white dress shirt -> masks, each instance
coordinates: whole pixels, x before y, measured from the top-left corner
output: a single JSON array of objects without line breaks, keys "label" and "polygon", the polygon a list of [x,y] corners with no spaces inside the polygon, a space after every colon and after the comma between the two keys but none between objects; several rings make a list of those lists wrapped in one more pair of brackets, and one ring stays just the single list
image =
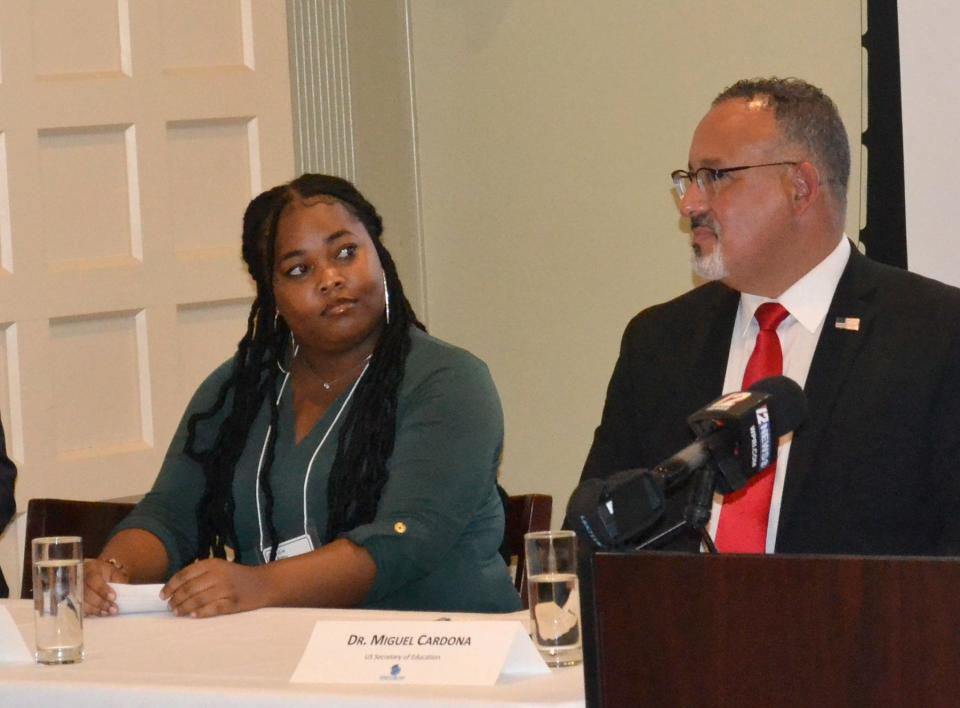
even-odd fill
[{"label": "white dress shirt", "polygon": [[[825,319],[836,288],[850,255],[850,244],[845,235],[830,254],[775,300],[784,306],[790,312],[777,329],[783,353],[783,374],[804,386]],[[745,369],[755,346],[759,327],[753,315],[760,305],[773,299],[742,292],[734,325],[723,388],[724,393],[741,390]],[[784,481],[792,438],[792,433],[780,438],[765,547],[767,553],[774,552]],[[714,496],[711,519],[708,528],[711,538],[715,538],[717,526],[721,512],[723,497],[718,494]]]}]

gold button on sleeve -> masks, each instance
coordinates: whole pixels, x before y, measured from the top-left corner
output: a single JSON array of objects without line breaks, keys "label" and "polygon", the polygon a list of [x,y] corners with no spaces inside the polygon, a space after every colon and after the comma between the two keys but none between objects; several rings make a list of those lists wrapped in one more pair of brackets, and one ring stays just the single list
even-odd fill
[{"label": "gold button on sleeve", "polygon": [[404,534],[407,529],[406,523],[399,521],[394,524],[394,529],[397,534]]}]

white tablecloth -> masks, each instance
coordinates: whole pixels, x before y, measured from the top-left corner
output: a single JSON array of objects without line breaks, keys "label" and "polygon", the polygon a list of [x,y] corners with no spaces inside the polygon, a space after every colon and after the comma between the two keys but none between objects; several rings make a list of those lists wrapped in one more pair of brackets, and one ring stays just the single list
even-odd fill
[{"label": "white tablecloth", "polygon": [[[289,679],[318,620],[437,619],[440,614],[284,608],[274,608],[201,620],[163,615],[138,615],[84,619],[85,659],[79,664],[58,666],[0,665],[0,705],[19,708],[34,706],[104,707],[153,706],[199,707],[340,706],[350,707],[409,706],[582,707],[585,702],[581,667],[553,669],[549,676],[504,679],[490,687],[443,687],[394,684],[365,686],[289,684]],[[32,604],[28,601],[1,601],[12,614],[29,648],[33,648]],[[450,619],[504,619],[505,615],[450,615]],[[525,612],[506,617],[525,620]]]}]

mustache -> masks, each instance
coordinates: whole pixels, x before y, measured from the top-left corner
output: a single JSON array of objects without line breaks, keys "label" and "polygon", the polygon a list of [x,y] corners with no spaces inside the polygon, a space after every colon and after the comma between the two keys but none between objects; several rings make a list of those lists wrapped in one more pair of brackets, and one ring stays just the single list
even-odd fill
[{"label": "mustache", "polygon": [[707,215],[695,215],[690,218],[690,225],[691,229],[697,229],[695,228],[705,227],[716,233],[718,232],[717,226]]}]

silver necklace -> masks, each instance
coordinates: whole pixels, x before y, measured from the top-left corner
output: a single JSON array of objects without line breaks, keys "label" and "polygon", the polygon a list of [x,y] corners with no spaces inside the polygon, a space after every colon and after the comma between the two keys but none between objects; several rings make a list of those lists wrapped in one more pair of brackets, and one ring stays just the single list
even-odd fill
[{"label": "silver necklace", "polygon": [[[334,384],[342,380],[368,362],[372,356],[372,352],[364,358],[364,359],[353,366],[341,375],[329,380],[321,380],[321,385],[323,389],[329,391]],[[304,361],[309,369],[316,375],[318,374],[306,358]]]}]

